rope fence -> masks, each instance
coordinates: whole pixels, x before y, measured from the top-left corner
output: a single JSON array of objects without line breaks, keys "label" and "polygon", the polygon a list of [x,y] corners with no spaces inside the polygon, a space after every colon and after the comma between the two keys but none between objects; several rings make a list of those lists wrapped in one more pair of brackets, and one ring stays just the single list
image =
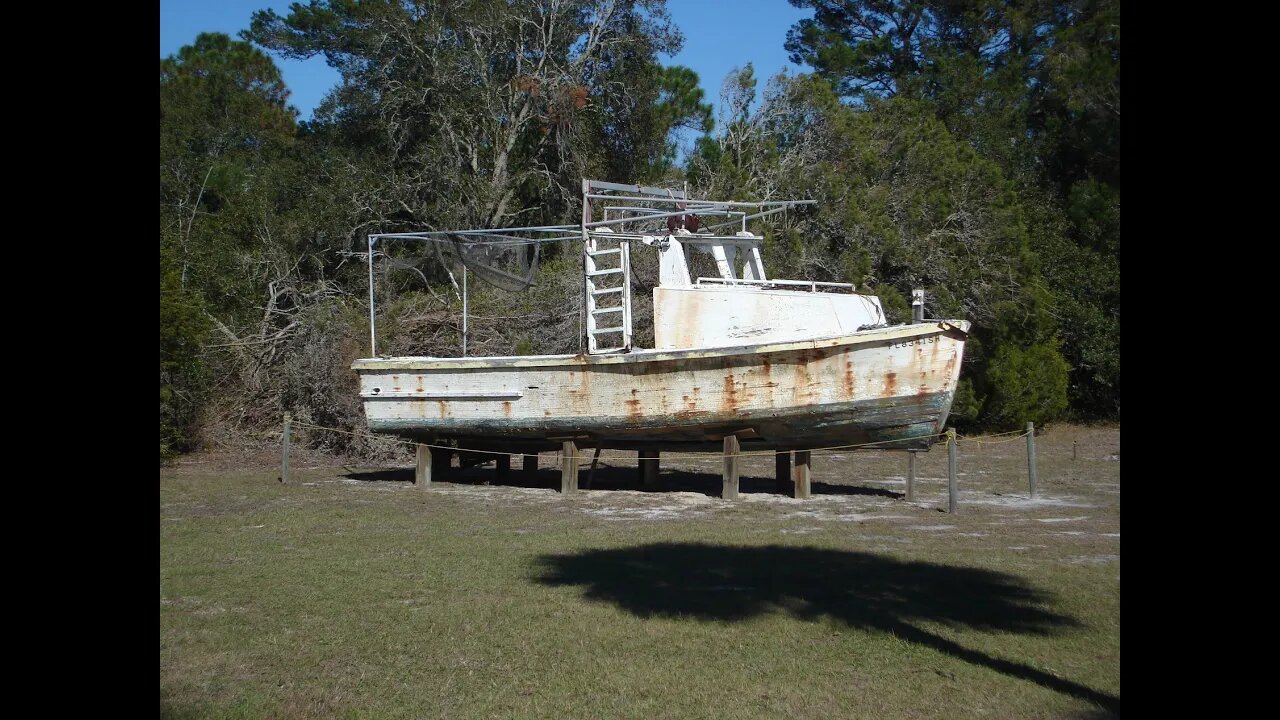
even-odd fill
[{"label": "rope fence", "polygon": [[[336,433],[379,441],[413,446],[418,451],[418,477],[430,479],[429,462],[424,472],[424,451],[439,450],[462,454],[495,456],[502,471],[509,468],[511,457],[532,458],[536,461],[544,457],[563,469],[562,491],[576,490],[576,480],[566,479],[569,472],[590,464],[593,474],[599,461],[621,460],[630,461],[635,459],[629,453],[602,455],[599,446],[589,460],[575,448],[572,456],[561,453],[526,453],[469,448],[419,442],[386,435],[340,429],[294,419],[286,413],[282,440],[282,482],[288,482],[291,432],[294,426],[311,430]],[[793,453],[796,460],[794,479],[797,497],[807,497],[810,459],[812,455],[829,456],[839,452],[903,442],[898,439],[796,450],[741,451],[737,442],[730,443],[727,438],[724,452],[704,451],[679,451],[681,462],[700,463],[725,463],[725,498],[736,497],[738,459],[775,456],[780,482],[783,465],[789,466]],[[960,444],[975,446],[980,451],[983,445],[998,445],[1026,438],[1030,497],[1034,500],[1036,493],[1035,429],[1033,423],[1028,422],[1026,429],[974,436],[961,436],[953,429],[914,439],[946,438],[948,449],[948,477],[949,513],[958,512],[957,449]],[[914,501],[913,485],[915,473],[916,450],[908,450],[909,458],[905,495],[908,502]],[[648,462],[656,475],[656,452],[648,457],[641,450],[640,459],[642,472]]]},{"label": "rope fence", "polygon": [[[429,448],[476,454],[504,455],[514,457],[543,457],[547,453],[524,453],[466,448],[459,446],[439,445],[368,433],[357,432],[309,423],[295,419],[291,422],[294,426],[413,446],[421,445]],[[777,456],[790,454],[792,450],[768,451],[746,451],[728,454],[713,451],[681,450],[681,455],[715,455],[708,461],[716,461],[720,458],[729,457]],[[1003,437],[1010,433],[999,433],[981,436],[957,436],[957,444],[975,443],[980,447],[983,443],[994,444],[1016,440],[1027,436],[1028,431],[1011,431],[1018,434],[1006,439],[993,441],[989,439]],[[848,450],[902,442],[901,440],[887,440],[873,442],[813,448],[804,451],[812,453],[822,453],[829,454],[842,450]],[[634,459],[629,455],[602,455],[600,459]],[[921,436],[915,439],[947,437],[947,432]],[[559,453],[551,457],[560,459]],[[585,447],[592,447],[589,443]]]}]

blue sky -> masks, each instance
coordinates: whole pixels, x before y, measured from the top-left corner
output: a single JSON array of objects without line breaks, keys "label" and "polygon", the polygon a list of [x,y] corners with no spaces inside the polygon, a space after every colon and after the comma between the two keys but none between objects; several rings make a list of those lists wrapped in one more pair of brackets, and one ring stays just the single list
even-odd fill
[{"label": "blue sky", "polygon": [[[697,72],[708,102],[717,105],[720,85],[729,70],[752,62],[760,82],[783,69],[794,75],[800,69],[788,61],[783,45],[787,31],[795,22],[811,13],[794,8],[785,0],[668,0],[668,11],[685,35],[685,46],[681,53],[662,60],[669,65],[685,65]],[[281,15],[287,15],[290,2],[274,2],[267,0],[160,0],[160,57],[165,57],[192,43],[200,32],[220,31],[234,37],[247,26],[254,10],[271,8]],[[301,120],[310,119],[313,111],[327,92],[339,81],[338,73],[319,58],[304,61],[286,60],[273,55],[291,92],[290,103],[301,111]]]}]

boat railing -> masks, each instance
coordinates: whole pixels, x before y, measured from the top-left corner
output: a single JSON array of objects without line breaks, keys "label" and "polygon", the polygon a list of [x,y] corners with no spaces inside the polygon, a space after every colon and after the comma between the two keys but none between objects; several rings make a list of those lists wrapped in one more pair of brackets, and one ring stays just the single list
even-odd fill
[{"label": "boat railing", "polygon": [[716,277],[698,277],[695,282],[695,286],[700,286],[704,284],[726,285],[735,286],[742,285],[768,287],[785,287],[806,288],[811,292],[817,292],[819,288],[827,288],[845,290],[852,293],[856,290],[855,285],[848,283],[790,280],[779,279],[765,280],[735,278],[731,279]]},{"label": "boat railing", "polygon": [[[375,256],[390,257],[385,249],[380,254],[376,245],[390,241],[432,242],[452,247],[463,269],[459,291],[462,298],[462,355],[467,353],[468,321],[468,269],[471,265],[491,283],[500,280],[511,286],[532,284],[533,265],[525,278],[467,258],[463,247],[483,247],[510,250],[579,238],[583,244],[583,308],[580,338],[585,338],[587,353],[626,352],[632,347],[630,242],[639,242],[666,252],[673,240],[711,254],[727,269],[738,250],[752,254],[760,276],[764,276],[758,250],[764,238],[748,231],[748,222],[798,207],[817,204],[815,200],[718,201],[690,197],[687,187],[681,190],[583,179],[582,216],[578,224],[368,234],[368,268],[370,357],[377,357],[376,305],[374,267]],[[854,289],[851,285],[798,281],[716,278],[699,278],[708,282],[739,285],[808,287],[814,293],[820,288]],[[723,221],[698,228],[699,218],[727,218]],[[596,341],[602,336],[620,337],[610,348]],[[593,201],[597,201],[604,219],[593,219]],[[724,227],[738,230],[732,235],[714,233]],[[732,268],[721,271],[733,275]],[[601,298],[610,304],[597,304]]]},{"label": "boat railing", "polygon": [[637,241],[647,245],[665,246],[669,238],[674,239],[685,245],[728,245],[748,247],[757,245],[763,241],[762,236],[752,234],[742,235],[715,235],[700,233],[676,234],[665,232],[615,232],[608,227],[590,229],[589,234],[596,237],[598,233],[604,232],[609,240]]}]

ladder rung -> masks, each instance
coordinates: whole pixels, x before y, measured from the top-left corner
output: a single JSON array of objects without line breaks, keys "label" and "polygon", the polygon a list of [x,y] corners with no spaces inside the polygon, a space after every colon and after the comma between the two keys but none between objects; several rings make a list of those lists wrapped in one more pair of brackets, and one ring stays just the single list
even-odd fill
[{"label": "ladder rung", "polygon": [[601,295],[615,293],[621,293],[624,288],[620,285],[619,287],[600,289],[592,291],[592,295]]},{"label": "ladder rung", "polygon": [[602,314],[609,313],[620,312],[624,309],[620,306],[618,307],[600,308],[593,310],[593,314]]},{"label": "ladder rung", "polygon": [[621,253],[621,248],[613,248],[615,249],[610,249],[598,251],[589,251],[588,255],[592,257],[597,257],[606,255],[617,254]]},{"label": "ladder rung", "polygon": [[602,334],[619,332],[623,332],[624,328],[620,326],[619,327],[609,328],[600,328],[592,331],[592,334]]},{"label": "ladder rung", "polygon": [[609,268],[611,269],[599,270],[586,273],[588,277],[592,277],[615,274],[619,274],[623,272],[623,268]]}]

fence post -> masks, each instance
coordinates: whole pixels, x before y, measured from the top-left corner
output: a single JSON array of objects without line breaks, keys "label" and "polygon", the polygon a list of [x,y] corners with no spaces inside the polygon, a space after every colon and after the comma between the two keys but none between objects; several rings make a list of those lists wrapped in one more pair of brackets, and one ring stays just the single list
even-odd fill
[{"label": "fence post", "polygon": [[1037,476],[1036,469],[1035,428],[1033,422],[1028,422],[1026,427],[1027,433],[1028,469],[1030,496],[1033,500],[1036,496]]},{"label": "fence post", "polygon": [[291,413],[284,413],[284,426],[282,444],[282,468],[281,483],[289,483],[289,461],[291,434]]},{"label": "fence post", "polygon": [[432,481],[432,467],[434,456],[434,449],[425,444],[418,443],[415,448],[416,456],[416,462],[414,484],[420,488],[426,488]]},{"label": "fence post", "polygon": [[728,435],[723,438],[723,457],[724,463],[722,477],[722,500],[734,500],[738,499],[740,464],[740,440],[734,435]]},{"label": "fence post", "polygon": [[948,429],[947,433],[948,439],[948,473],[949,513],[954,515],[958,510],[957,463],[957,447],[955,433],[955,429]]},{"label": "fence post", "polygon": [[793,478],[793,498],[802,499],[811,498],[811,452],[807,450],[795,450],[794,455]]},{"label": "fence post", "polygon": [[913,489],[916,467],[916,459],[917,455],[916,451],[909,451],[908,456],[908,468],[906,477],[905,498],[907,502],[914,502],[914,497]]},{"label": "fence post", "polygon": [[578,450],[576,444],[571,441],[563,441],[562,446],[561,471],[561,480],[560,493],[565,494],[572,494],[578,490],[578,469],[577,465],[578,457]]}]

